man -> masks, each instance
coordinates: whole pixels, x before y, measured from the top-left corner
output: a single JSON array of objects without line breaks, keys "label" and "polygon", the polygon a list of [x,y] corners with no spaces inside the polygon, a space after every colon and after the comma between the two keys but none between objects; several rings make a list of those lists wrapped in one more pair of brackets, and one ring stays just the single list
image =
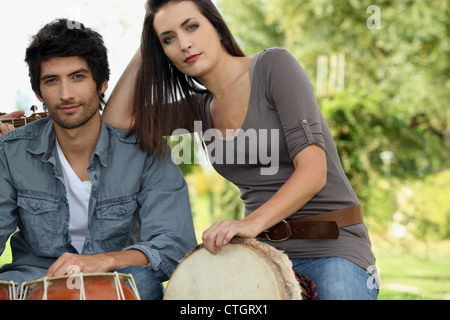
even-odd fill
[{"label": "man", "polygon": [[117,272],[133,275],[142,299],[161,299],[163,293],[161,283],[168,280],[178,263],[196,244],[187,186],[179,169],[168,159],[159,159],[140,150],[135,137],[106,125],[102,120],[99,108],[108,85],[109,73],[106,48],[100,35],[82,25],[79,29],[68,28],[67,20],[58,20],[45,26],[34,38],[26,53],[32,87],[38,98],[48,110],[50,118],[40,120],[0,137],[0,252],[2,252],[9,236],[19,228],[11,239],[13,262],[0,269],[0,280],[22,283],[46,276],[51,277],[61,276],[76,270],[84,273]]},{"label": "man", "polygon": [[0,112],[0,137],[10,131],[14,131],[14,127],[10,124],[4,123],[2,123],[2,119],[6,119],[19,118],[23,117],[25,114],[25,112],[23,111],[15,111],[15,112],[8,114],[7,114]]}]

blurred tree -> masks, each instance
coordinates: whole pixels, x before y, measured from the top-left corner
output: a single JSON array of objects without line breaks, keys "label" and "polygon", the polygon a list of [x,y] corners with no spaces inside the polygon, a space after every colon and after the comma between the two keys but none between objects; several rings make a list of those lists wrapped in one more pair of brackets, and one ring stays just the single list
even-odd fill
[{"label": "blurred tree", "polygon": [[244,212],[243,203],[240,197],[239,189],[234,185],[226,180],[210,167],[202,167],[198,165],[191,167],[190,173],[186,178],[189,188],[192,202],[191,206],[194,218],[195,227],[199,241],[201,241],[201,236],[204,230],[208,229],[213,224],[217,221],[232,220],[238,220],[243,218]]}]

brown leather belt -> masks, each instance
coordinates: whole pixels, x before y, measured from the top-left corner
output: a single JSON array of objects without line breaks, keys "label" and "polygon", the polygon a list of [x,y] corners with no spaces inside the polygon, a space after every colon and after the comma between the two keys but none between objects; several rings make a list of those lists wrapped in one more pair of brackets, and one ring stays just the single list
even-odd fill
[{"label": "brown leather belt", "polygon": [[346,227],[362,223],[364,222],[361,205],[336,211],[329,212],[309,217],[288,221],[284,220],[270,229],[262,233],[257,237],[264,238],[272,242],[283,242],[292,239],[338,239],[340,235],[340,229]]}]

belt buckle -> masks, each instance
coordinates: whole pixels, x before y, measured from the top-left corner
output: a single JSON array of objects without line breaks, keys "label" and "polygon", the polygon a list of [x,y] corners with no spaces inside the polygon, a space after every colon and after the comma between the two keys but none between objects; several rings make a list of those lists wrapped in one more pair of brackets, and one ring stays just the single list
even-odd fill
[{"label": "belt buckle", "polygon": [[277,243],[284,242],[288,240],[292,237],[292,231],[289,224],[286,220],[283,220],[277,225],[275,227],[283,223],[287,230],[287,236],[284,238],[280,240],[277,240],[271,239],[270,234],[271,230],[268,230],[264,231],[265,237],[267,240],[273,243]]}]

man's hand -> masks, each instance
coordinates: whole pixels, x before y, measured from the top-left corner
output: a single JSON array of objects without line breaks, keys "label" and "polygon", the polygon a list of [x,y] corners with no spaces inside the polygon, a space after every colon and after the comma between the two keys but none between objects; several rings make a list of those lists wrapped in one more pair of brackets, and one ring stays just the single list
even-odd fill
[{"label": "man's hand", "polygon": [[24,116],[26,112],[22,111],[17,111],[12,113],[0,116],[0,137],[8,132],[15,130],[14,126],[10,124],[1,123],[2,118],[3,119],[7,119],[20,118]]},{"label": "man's hand", "polygon": [[89,255],[79,255],[75,254],[65,253],[49,268],[47,273],[47,277],[58,277],[68,275],[75,269],[80,272],[89,274],[92,273],[104,273],[111,272],[112,258],[105,254],[100,254],[88,256]]},{"label": "man's hand", "polygon": [[147,266],[149,263],[147,256],[142,252],[138,250],[130,250],[124,251],[98,254],[92,255],[80,255],[68,253],[63,254],[48,270],[46,277],[58,277],[72,274],[75,269],[77,273],[83,273],[87,274],[98,273],[104,273],[113,272],[129,266]]}]

